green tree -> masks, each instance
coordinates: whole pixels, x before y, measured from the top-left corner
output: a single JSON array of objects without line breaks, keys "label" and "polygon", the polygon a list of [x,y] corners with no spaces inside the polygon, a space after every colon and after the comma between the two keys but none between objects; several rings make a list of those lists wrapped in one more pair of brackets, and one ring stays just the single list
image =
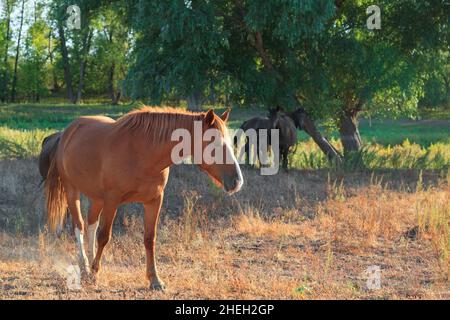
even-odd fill
[{"label": "green tree", "polygon": [[9,60],[9,50],[12,44],[12,32],[11,28],[12,20],[12,13],[17,1],[13,0],[3,0],[2,5],[3,12],[2,13],[2,17],[0,25],[0,30],[2,34],[0,37],[0,43],[1,45],[0,52],[2,52],[1,57],[0,82],[0,101],[4,102],[8,100],[8,96],[10,79],[11,68]]},{"label": "green tree", "polygon": [[[239,104],[250,104],[255,103],[267,106],[282,104],[288,107],[298,105],[297,93],[302,83],[303,66],[298,61],[307,46],[324,30],[325,24],[333,16],[334,8],[333,2],[328,0],[284,1],[237,1],[190,1],[174,0],[160,2],[135,1],[135,12],[139,13],[133,17],[133,26],[137,33],[137,40],[135,54],[135,62],[129,73],[128,82],[131,93],[135,98],[143,98],[157,104],[172,95],[186,98],[190,106],[195,109],[200,106],[206,91],[215,86],[231,89],[232,93],[229,98]],[[330,158],[339,159],[340,155],[332,145],[322,136],[304,109],[304,128]]]},{"label": "green tree", "polygon": [[[56,0],[51,3],[51,18],[58,31],[58,41],[62,62],[64,73],[64,80],[68,99],[73,103],[78,103],[82,98],[85,85],[85,81],[91,47],[94,31],[92,23],[98,10],[102,6],[103,1],[81,0],[74,1],[64,0]],[[69,17],[67,13],[67,8],[72,5],[76,5],[80,8],[81,16],[81,25],[79,30],[75,28],[70,30],[67,27],[67,21]]]},{"label": "green tree", "polygon": [[97,17],[93,23],[93,27],[97,30],[96,35],[93,40],[93,48],[91,69],[91,76],[88,76],[88,82],[96,86],[93,88],[89,85],[90,89],[100,94],[107,93],[110,99],[112,104],[118,104],[122,93],[121,84],[128,70],[128,62],[131,39],[127,22],[126,9],[126,4],[123,2],[115,2],[111,5],[100,8]]},{"label": "green tree", "polygon": [[15,54],[14,65],[12,82],[11,93],[11,101],[15,103],[16,95],[17,84],[18,78],[17,80],[18,74],[18,66],[20,54],[21,45],[21,41],[23,36],[22,31],[23,31],[23,27],[25,16],[25,0],[21,0],[21,6],[19,20],[19,28],[17,38]]},{"label": "green tree", "polygon": [[223,50],[228,44],[226,33],[223,28],[223,22],[215,16],[213,2],[201,1],[194,1],[186,3],[182,1],[139,1],[134,2],[132,10],[132,26],[136,33],[135,62],[128,75],[128,90],[133,97],[144,99],[153,103],[159,103],[171,96],[186,98],[191,109],[199,109],[204,101],[205,92],[219,76],[219,69],[223,63]]},{"label": "green tree", "polygon": [[312,75],[326,79],[324,87],[309,86],[305,93],[309,101],[313,101],[315,95],[320,97],[322,108],[316,108],[324,116],[334,119],[338,128],[345,153],[357,151],[361,148],[361,140],[358,130],[358,115],[363,112],[396,116],[400,114],[414,114],[417,110],[417,104],[423,92],[423,81],[429,65],[429,55],[434,55],[436,51],[445,46],[448,36],[445,7],[444,1],[408,1],[381,1],[377,3],[381,9],[381,30],[369,30],[366,25],[367,15],[364,9],[370,6],[372,1],[342,1],[339,5],[333,20],[324,36],[320,39],[318,49],[307,56],[314,57],[313,64],[320,75]]},{"label": "green tree", "polygon": [[426,69],[424,72],[424,95],[419,102],[419,107],[426,108],[450,108],[450,81],[449,77],[450,73],[450,55],[449,51],[443,50],[437,50],[429,54],[426,60]]},{"label": "green tree", "polygon": [[20,67],[20,75],[19,92],[30,100],[37,102],[43,95],[47,94],[48,90],[47,76],[49,68],[47,62],[49,59],[48,45],[49,39],[50,29],[43,17],[43,4],[35,2],[34,11],[34,19],[32,24],[29,28],[25,41],[24,55]]}]

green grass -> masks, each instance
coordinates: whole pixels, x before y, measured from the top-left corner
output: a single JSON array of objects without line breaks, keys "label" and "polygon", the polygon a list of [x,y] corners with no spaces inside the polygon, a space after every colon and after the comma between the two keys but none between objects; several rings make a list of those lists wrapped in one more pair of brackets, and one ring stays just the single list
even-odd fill
[{"label": "green grass", "polygon": [[[361,119],[359,128],[365,146],[361,153],[365,168],[415,168],[444,169],[449,167],[450,161],[450,114],[440,111],[427,110],[420,121],[408,120],[399,120]],[[73,105],[65,104],[41,105],[29,104],[0,105],[0,158],[32,157],[39,153],[42,138],[55,131],[63,129],[74,119],[83,115],[105,115],[115,119],[139,106],[131,104],[116,106],[104,104]],[[301,169],[313,169],[330,167],[326,157],[303,131],[298,131],[299,141],[296,153],[291,156],[291,162],[293,167]],[[265,110],[253,108],[241,108],[232,110],[229,126],[234,129],[238,128],[244,120],[257,115],[265,116]],[[339,142],[337,132],[328,132],[318,124],[321,130],[333,143],[338,149],[342,149]],[[216,108],[216,113],[221,113],[224,108]]]},{"label": "green grass", "polygon": [[364,119],[360,121],[360,131],[363,141],[368,142],[372,142],[387,146],[388,145],[396,145],[401,144],[407,139],[422,146],[429,146],[434,143],[448,141],[450,129],[450,121],[444,120],[423,120],[419,121],[409,120],[375,120],[370,123],[368,120]]},{"label": "green grass", "polygon": [[42,129],[47,129],[60,130],[67,126],[71,121],[80,116],[87,115],[105,115],[113,118],[117,118],[133,109],[136,106],[130,105],[125,105],[117,106],[96,104],[90,105],[71,105],[65,104],[47,105],[25,104],[12,104],[8,105],[0,105],[0,125],[6,127],[13,129],[27,130]]},{"label": "green grass", "polygon": [[[353,156],[344,164],[345,168],[352,170],[357,168],[376,169],[432,169],[445,170],[450,169],[450,141],[446,142],[437,142],[427,146],[422,146],[416,143],[412,143],[407,139],[401,144],[393,146],[384,146],[379,144],[371,143],[364,146],[360,153]],[[311,139],[305,142],[300,142],[297,146],[296,152],[290,155],[290,163],[292,167],[299,169],[314,169],[331,168],[332,166],[325,155]],[[338,140],[330,140],[338,150],[342,151],[342,146]]]}]

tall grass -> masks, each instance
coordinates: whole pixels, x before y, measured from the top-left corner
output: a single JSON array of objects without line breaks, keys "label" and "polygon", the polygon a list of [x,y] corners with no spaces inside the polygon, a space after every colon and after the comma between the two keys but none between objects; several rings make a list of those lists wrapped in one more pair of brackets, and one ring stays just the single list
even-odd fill
[{"label": "tall grass", "polygon": [[[350,169],[360,168],[375,169],[446,169],[450,168],[450,139],[445,142],[436,142],[426,147],[406,140],[401,145],[385,146],[374,143],[367,144],[359,153],[349,159],[346,164]],[[49,129],[19,130],[6,127],[0,127],[0,158],[27,158],[37,156],[40,151],[42,140],[54,131]],[[325,155],[311,139],[305,142],[299,142],[295,149],[295,153],[290,154],[290,164],[291,168],[302,169],[316,169],[331,168],[332,166]],[[342,150],[342,146],[338,140],[331,141],[338,149]]]},{"label": "tall grass", "polygon": [[448,263],[450,243],[449,220],[450,204],[444,199],[437,199],[428,197],[426,191],[421,190],[417,192],[417,198],[415,205],[417,221],[418,234],[421,238],[430,240],[436,258],[439,264],[439,266],[444,277],[448,277]]},{"label": "tall grass", "polygon": [[[450,168],[450,139],[445,142],[436,142],[427,147],[411,142],[407,138],[402,144],[393,146],[384,146],[374,143],[365,145],[360,152],[350,157],[346,161],[346,166],[351,168],[384,169],[446,169]],[[290,156],[291,162],[291,167],[299,169],[314,169],[331,168],[332,165],[328,161],[326,156],[312,140],[305,142],[301,142],[297,145],[296,152]],[[342,146],[339,141],[333,141],[332,144],[342,151]]]},{"label": "tall grass", "polygon": [[27,130],[17,130],[6,127],[0,127],[0,158],[27,158],[37,156],[40,152],[42,140],[50,134],[54,132],[54,130],[41,129]]}]

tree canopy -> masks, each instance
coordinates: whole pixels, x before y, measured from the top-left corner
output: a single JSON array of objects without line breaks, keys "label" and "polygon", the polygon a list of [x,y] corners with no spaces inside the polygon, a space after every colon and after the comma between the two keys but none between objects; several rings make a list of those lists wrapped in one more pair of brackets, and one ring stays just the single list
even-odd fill
[{"label": "tree canopy", "polygon": [[[340,158],[340,154],[318,131],[315,121],[325,121],[339,131],[345,151],[358,151],[361,145],[358,129],[359,114],[390,116],[417,116],[418,108],[439,106],[449,108],[449,7],[444,0],[381,0],[376,3],[380,10],[380,29],[368,28],[367,22],[372,16],[367,10],[373,3],[367,0],[225,0],[113,1],[99,0],[1,0],[0,27],[0,100],[39,101],[43,98],[65,98],[76,104],[91,96],[106,99],[117,105],[121,99],[138,99],[151,104],[180,104],[184,99],[190,109],[200,109],[203,104],[220,104],[237,107],[258,106],[265,108],[277,105],[287,110],[301,108],[303,116],[303,128],[331,158]],[[66,10],[73,4],[80,8],[80,28],[70,28],[67,23],[72,14]]]}]

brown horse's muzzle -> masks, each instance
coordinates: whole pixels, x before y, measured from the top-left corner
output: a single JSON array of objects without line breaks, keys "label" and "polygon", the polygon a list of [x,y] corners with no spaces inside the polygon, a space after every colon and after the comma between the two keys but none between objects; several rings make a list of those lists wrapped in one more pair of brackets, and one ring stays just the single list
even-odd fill
[{"label": "brown horse's muzzle", "polygon": [[240,190],[243,184],[243,179],[241,171],[239,167],[240,166],[236,164],[236,172],[235,172],[231,174],[224,174],[223,179],[223,186],[226,192],[228,192],[230,195]]}]

